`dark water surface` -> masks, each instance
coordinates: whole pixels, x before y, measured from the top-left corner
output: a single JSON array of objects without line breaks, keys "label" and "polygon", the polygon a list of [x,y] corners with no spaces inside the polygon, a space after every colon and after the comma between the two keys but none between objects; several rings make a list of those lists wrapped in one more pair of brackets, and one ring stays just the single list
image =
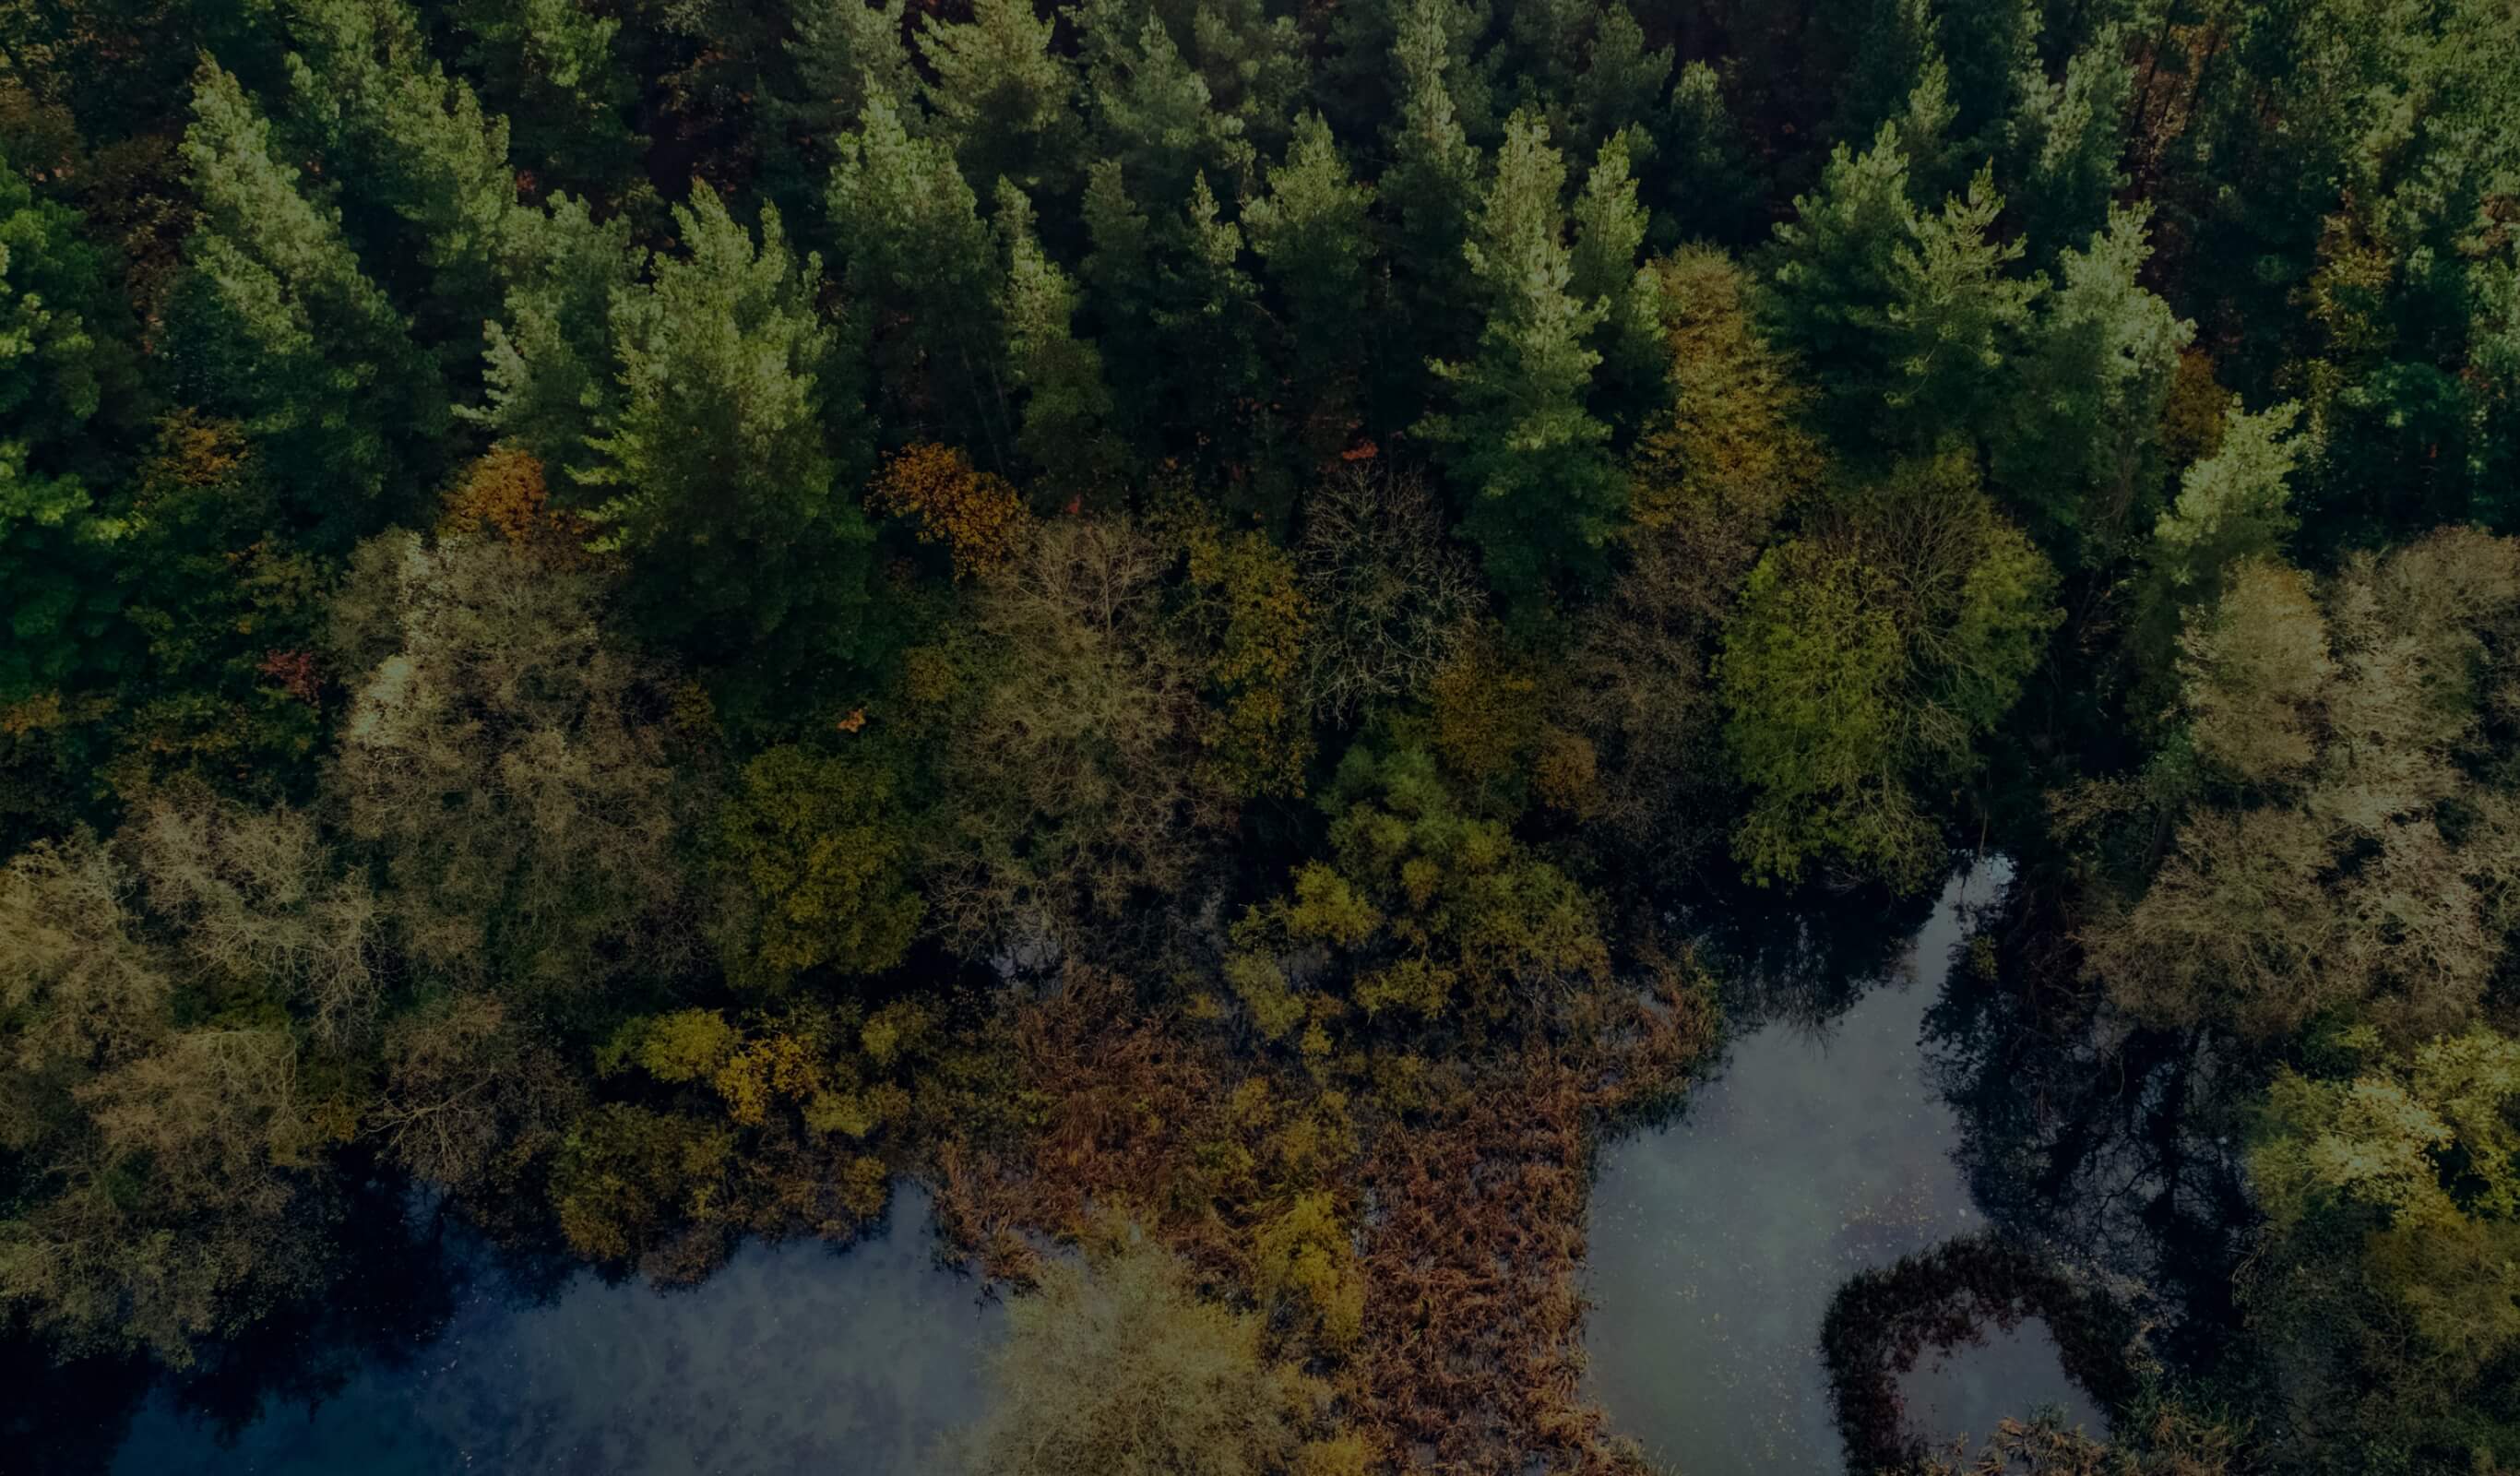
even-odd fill
[{"label": "dark water surface", "polygon": [[[2002,874],[1987,867],[1951,884],[1898,964],[1825,1022],[1778,1018],[1734,1037],[1719,1075],[1693,1089],[1676,1120],[1605,1146],[1593,1195],[1588,1268],[1590,1386],[1617,1429],[1683,1476],[1832,1472],[1844,1468],[1818,1342],[1830,1297],[1850,1275],[1986,1227],[1951,1155],[1958,1141],[1956,1116],[1928,1079],[1919,1037],[1964,929],[1963,910],[1992,903]],[[1901,1385],[1915,1430],[1934,1438],[1990,1431],[1998,1419],[2053,1404],[2095,1432],[2102,1422],[2089,1398],[2068,1379],[2044,1326],[2028,1321],[2017,1332],[1924,1360]]]},{"label": "dark water surface", "polygon": [[978,1282],[933,1265],[927,1196],[902,1185],[883,1230],[842,1250],[816,1241],[745,1245],[701,1286],[668,1292],[578,1275],[545,1305],[519,1306],[492,1275],[466,1288],[444,1329],[400,1367],[365,1366],[330,1401],[273,1407],[224,1449],[205,1425],[179,1412],[163,1392],[150,1397],[111,1468],[115,1476],[391,1476],[466,1472],[580,1476],[804,1476],[804,1472],[898,1476],[929,1469],[937,1441],[971,1417],[978,1398],[980,1363],[1003,1319]]}]

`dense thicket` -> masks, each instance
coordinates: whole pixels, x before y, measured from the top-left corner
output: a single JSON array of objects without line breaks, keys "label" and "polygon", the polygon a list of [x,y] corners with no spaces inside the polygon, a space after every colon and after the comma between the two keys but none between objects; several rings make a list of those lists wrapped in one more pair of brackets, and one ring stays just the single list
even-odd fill
[{"label": "dense thicket", "polygon": [[[1614,1461],[1564,1368],[1570,1193],[1603,1111],[1648,1099],[1703,1040],[1700,985],[1665,921],[1740,884],[1912,895],[1966,850],[2011,851],[2024,878],[1982,974],[2052,1096],[2219,1124],[2247,1193],[2217,1225],[2248,1249],[2182,1304],[2173,1409],[2115,1452],[2022,1429],[1971,1469],[2470,1471],[2520,1465],[2520,1010],[2509,945],[2520,905],[2520,17],[2505,0],[1082,0],[0,1],[0,1317],[54,1353],[202,1361],[346,1275],[351,1204],[383,1175],[427,1184],[505,1239],[673,1278],[702,1275],[741,1232],[850,1234],[902,1171],[930,1176],[969,1250],[1048,1287],[1009,1356],[994,1468],[1284,1470]],[[1527,1170],[1413,1188],[1430,1224],[1545,1223],[1480,1262],[1481,1325],[1556,1341],[1522,1362],[1434,1336],[1366,1201],[1397,1146]],[[1116,1205],[1163,1244],[1043,1273],[1020,1232],[1101,1233]],[[2017,1142],[2070,1206],[2054,1122],[2019,1122]],[[1160,1423],[1173,1444],[1111,1454],[1111,1420]],[[1157,1354],[1199,1368],[1212,1400],[1150,1379]]]}]

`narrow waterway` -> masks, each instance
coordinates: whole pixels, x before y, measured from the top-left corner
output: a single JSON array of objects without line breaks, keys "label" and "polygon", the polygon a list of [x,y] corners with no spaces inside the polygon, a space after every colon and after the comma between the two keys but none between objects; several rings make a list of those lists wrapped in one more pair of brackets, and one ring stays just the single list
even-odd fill
[{"label": "narrow waterway", "polygon": [[[1992,866],[1954,879],[1901,960],[1829,1018],[1753,1020],[1732,1041],[1719,1074],[1694,1088],[1675,1119],[1605,1146],[1593,1197],[1588,1269],[1590,1385],[1619,1432],[1637,1440],[1650,1458],[1688,1476],[1750,1476],[1840,1470],[1843,1462],[1818,1342],[1830,1298],[1849,1275],[1984,1227],[1951,1152],[1958,1140],[1955,1115],[1928,1081],[1919,1036],[1965,929],[1964,910],[1992,903],[2003,875]],[[1912,1429],[1932,1439],[1988,1432],[1999,1419],[2054,1404],[2094,1431],[2101,1423],[2089,1398],[2067,1378],[2047,1331],[2036,1321],[1939,1358],[1929,1355],[1903,1385]]]},{"label": "narrow waterway", "polygon": [[578,1275],[549,1300],[524,1306],[494,1273],[473,1278],[438,1334],[404,1358],[356,1369],[332,1399],[268,1408],[228,1446],[160,1392],[140,1411],[112,1468],[116,1476],[434,1476],[466,1471],[565,1476],[777,1476],[825,1471],[899,1476],[930,1470],[939,1444],[975,1411],[983,1353],[1003,1317],[977,1281],[934,1266],[927,1195],[905,1184],[881,1231],[839,1250],[817,1241],[746,1245],[700,1286],[668,1292]]}]

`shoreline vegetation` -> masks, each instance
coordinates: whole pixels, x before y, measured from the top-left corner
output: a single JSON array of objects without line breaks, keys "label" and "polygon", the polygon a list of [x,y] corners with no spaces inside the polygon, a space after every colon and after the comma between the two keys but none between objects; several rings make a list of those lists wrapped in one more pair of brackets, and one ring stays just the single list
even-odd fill
[{"label": "shoreline vegetation", "polygon": [[[916,1177],[957,1248],[1011,1293],[1010,1333],[961,1464],[998,1476],[1311,1476],[1642,1469],[1584,1393],[1580,1270],[1597,1146],[1684,1093],[1752,993],[1824,1027],[1962,857],[2010,857],[2012,884],[1962,942],[1922,1042],[1987,1232],[1845,1285],[1826,1334],[1854,1476],[2486,1476],[2520,1458],[2520,18],[2508,0],[0,0],[0,1434],[42,1470],[103,1469],[145,1388],[237,1423],[427,1329],[437,1226],[478,1231],[523,1283],[702,1280],[746,1238],[851,1240]],[[2037,1419],[1920,1447],[1883,1378],[1976,1326],[2037,1316],[2113,1420],[2108,1441]]]}]

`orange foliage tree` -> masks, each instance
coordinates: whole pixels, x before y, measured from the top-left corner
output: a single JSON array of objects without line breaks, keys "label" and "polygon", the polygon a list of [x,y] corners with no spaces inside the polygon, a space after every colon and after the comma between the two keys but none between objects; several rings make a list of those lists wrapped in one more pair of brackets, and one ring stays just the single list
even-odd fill
[{"label": "orange foliage tree", "polygon": [[1009,567],[1031,519],[1019,495],[1004,477],[974,468],[962,450],[924,441],[894,455],[877,474],[869,493],[869,505],[878,513],[915,518],[922,543],[943,544],[951,556],[956,578],[988,577]]}]

